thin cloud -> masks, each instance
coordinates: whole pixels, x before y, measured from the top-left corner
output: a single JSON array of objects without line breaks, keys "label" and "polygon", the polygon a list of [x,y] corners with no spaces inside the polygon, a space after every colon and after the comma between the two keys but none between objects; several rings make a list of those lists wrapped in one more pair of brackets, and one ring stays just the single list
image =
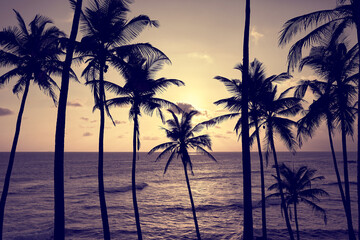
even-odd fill
[{"label": "thin cloud", "polygon": [[1,108],[0,106],[0,116],[4,116],[11,115],[14,113],[9,109],[5,108]]},{"label": "thin cloud", "polygon": [[88,121],[90,119],[86,117],[82,117],[79,119],[86,121]]},{"label": "thin cloud", "polygon": [[213,58],[210,56],[206,54],[195,52],[191,52],[193,53],[189,53],[186,55],[190,58],[195,59],[202,60],[210,64],[214,62]]},{"label": "thin cloud", "polygon": [[78,102],[68,101],[67,106],[72,107],[82,107],[82,104]]},{"label": "thin cloud", "polygon": [[217,134],[213,135],[214,138],[223,139],[229,139],[229,137],[227,136],[225,136],[221,134]]},{"label": "thin cloud", "polygon": [[82,135],[85,137],[92,136],[93,134],[89,132],[86,132]]},{"label": "thin cloud", "polygon": [[258,42],[264,35],[258,32],[257,32],[255,27],[252,27],[251,30],[250,35],[255,44],[259,43]]},{"label": "thin cloud", "polygon": [[146,136],[142,139],[148,141],[160,140],[159,139],[161,138],[157,137],[154,137]]},{"label": "thin cloud", "polygon": [[122,124],[126,124],[128,122],[124,121],[116,120],[115,121],[114,120],[115,124],[120,124],[118,125]]}]

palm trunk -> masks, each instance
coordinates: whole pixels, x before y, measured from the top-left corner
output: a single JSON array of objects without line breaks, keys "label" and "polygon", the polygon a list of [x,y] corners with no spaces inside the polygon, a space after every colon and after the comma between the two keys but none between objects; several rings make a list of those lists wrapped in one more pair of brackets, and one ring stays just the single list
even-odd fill
[{"label": "palm trunk", "polygon": [[266,217],[266,206],[265,189],[264,170],[263,157],[261,147],[259,132],[257,119],[255,119],[256,134],[258,149],[259,157],[260,161],[260,165],[261,183],[261,192],[262,212],[262,235],[263,233],[262,239],[265,240],[267,239]]},{"label": "palm trunk", "polygon": [[345,197],[341,179],[338,167],[336,156],[333,143],[332,136],[330,128],[330,123],[328,123],[328,132],[330,145],[333,161],[335,172],[337,179],[338,186],[340,193],[344,209],[346,215],[347,225],[348,225],[349,239],[351,239],[350,229],[352,229],[352,220],[348,210],[348,205],[347,205]]},{"label": "palm trunk", "polygon": [[244,39],[243,46],[243,65],[242,78],[243,82],[242,95],[242,104],[241,108],[242,118],[241,120],[242,124],[242,151],[243,173],[243,184],[244,218],[244,240],[253,240],[253,227],[252,206],[251,171],[250,148],[249,134],[248,117],[248,86],[249,78],[248,74],[249,62],[249,39],[250,17],[250,0],[246,0],[245,17]]},{"label": "palm trunk", "polygon": [[298,224],[297,209],[297,205],[295,201],[294,203],[294,210],[295,220],[296,228],[297,236],[297,240],[300,240],[299,226]]},{"label": "palm trunk", "polygon": [[273,153],[274,160],[276,171],[279,187],[280,194],[281,198],[281,206],[283,211],[286,224],[289,235],[291,240],[294,240],[294,237],[292,229],[290,222],[288,213],[285,202],[285,199],[282,187],[282,183],[280,180],[280,172],[278,163],[277,159],[277,155],[276,152],[273,137],[271,129],[269,132],[269,138],[271,146]]},{"label": "palm trunk", "polygon": [[[360,144],[359,140],[360,134],[360,110],[358,107],[357,110],[357,135],[358,139],[357,144],[357,188],[358,208],[358,239],[360,240]],[[352,6],[354,19],[356,27],[357,35],[357,41],[360,46],[360,1],[358,0],[352,0],[351,2]],[[360,84],[358,84],[358,103],[360,103]],[[360,74],[360,63],[358,67]],[[359,54],[359,59],[360,57],[360,51]]]},{"label": "palm trunk", "polygon": [[133,152],[132,171],[132,193],[134,210],[136,223],[138,238],[138,240],[142,240],[142,234],[140,222],[140,218],[138,209],[136,191],[136,162],[137,152],[138,126],[139,128],[138,121],[138,116],[139,115],[135,114],[134,118],[134,122],[133,141]]},{"label": "palm trunk", "polygon": [[28,93],[30,82],[31,81],[27,81],[24,91],[21,103],[20,108],[17,119],[15,133],[12,146],[7,170],[4,182],[3,189],[0,202],[0,240],[2,239],[3,231],[3,225],[4,221],[5,209],[6,200],[9,188],[10,180],[11,175],[14,162],[17,145],[20,132],[22,118]]},{"label": "palm trunk", "polygon": [[[196,231],[197,237],[198,240],[201,240],[201,237],[197,220],[195,207],[192,195],[190,184],[187,171],[186,162],[186,161],[182,160],[186,179],[186,181],[188,190],[191,204],[192,208],[194,222]],[[189,158],[188,154],[186,153],[184,154],[186,155],[185,157]]]},{"label": "palm trunk", "polygon": [[105,197],[104,182],[103,170],[104,140],[105,117],[104,100],[105,100],[104,95],[105,97],[104,86],[104,65],[106,64],[101,64],[100,69],[99,103],[100,115],[100,123],[99,138],[98,169],[98,177],[99,197],[100,205],[102,222],[103,226],[104,238],[106,240],[110,240],[110,232],[109,227],[107,210]]},{"label": "palm trunk", "polygon": [[81,12],[82,0],[77,0],[76,8],[74,13],[74,17],[69,42],[67,46],[66,53],[66,57],[62,74],[62,79],[59,100],[56,128],[55,139],[54,174],[54,240],[61,240],[65,239],[65,222],[64,187],[64,145],[65,131],[66,111],[66,107],[68,94],[70,70],[71,66],[75,42],[78,30],[79,21]]},{"label": "palm trunk", "polygon": [[349,181],[348,169],[347,150],[346,139],[346,135],[345,128],[343,123],[341,123],[342,146],[343,157],[344,169],[344,178],[346,206],[347,206],[348,214],[347,219],[348,217],[348,223],[349,239],[352,240],[356,240],[356,239],[352,223],[351,204]]}]

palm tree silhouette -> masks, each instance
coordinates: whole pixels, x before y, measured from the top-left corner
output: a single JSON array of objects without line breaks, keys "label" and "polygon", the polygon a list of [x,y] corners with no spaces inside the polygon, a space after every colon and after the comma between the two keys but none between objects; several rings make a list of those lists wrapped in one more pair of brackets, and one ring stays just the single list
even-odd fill
[{"label": "palm tree silhouette", "polygon": [[[266,79],[264,65],[255,58],[254,61],[250,63],[249,72],[249,108],[250,126],[255,128],[253,133],[250,137],[250,145],[252,145],[255,137],[256,137],[260,162],[261,189],[262,215],[262,227],[263,239],[267,239],[266,220],[265,190],[264,169],[263,158],[259,130],[259,123],[263,115],[262,108],[263,95],[272,90],[272,83],[284,81],[292,77],[286,73],[282,73],[278,75],[273,75],[267,78]],[[215,78],[224,84],[232,96],[228,98],[218,100],[213,104],[220,105],[225,105],[224,107],[234,113],[222,115],[205,122],[207,126],[220,123],[221,122],[228,119],[241,116],[242,88],[242,83],[240,80],[236,79],[231,80],[221,76],[216,76]],[[241,118],[239,118],[234,128],[237,134],[240,132],[241,124]],[[240,64],[234,68],[243,71],[243,66]]]},{"label": "palm tree silhouette", "polygon": [[[127,64],[126,71],[124,68],[124,77],[127,83],[122,87],[110,82],[104,81],[104,85],[106,89],[120,96],[112,99],[110,99],[105,102],[107,107],[130,105],[129,117],[133,120],[134,124],[133,135],[133,151],[132,174],[132,189],[133,203],[138,236],[138,240],[142,239],[142,234],[140,222],[140,218],[138,209],[136,191],[136,162],[137,152],[140,148],[140,139],[139,118],[141,115],[141,110],[151,116],[156,109],[159,115],[163,119],[162,113],[160,109],[162,107],[176,107],[176,105],[164,99],[155,97],[156,93],[162,92],[171,85],[181,86],[185,84],[182,81],[174,79],[169,79],[161,78],[157,80],[153,79],[155,72],[166,62],[171,61],[159,50],[157,55],[149,55],[147,59],[142,59],[140,55],[138,54],[127,56]],[[89,82],[93,84],[97,82]]]},{"label": "palm tree silhouette", "polygon": [[[305,57],[300,64],[300,70],[305,66],[309,66],[323,79],[328,82],[314,81],[304,81],[298,88],[298,95],[304,95],[308,85],[318,98],[310,105],[308,114],[300,121],[302,128],[299,128],[303,134],[311,136],[316,128],[324,117],[326,118],[335,171],[342,200],[347,219],[348,228],[352,230],[352,222],[350,200],[347,153],[346,144],[346,135],[353,135],[353,125],[355,117],[353,103],[356,94],[356,90],[352,83],[358,78],[358,74],[355,74],[358,62],[358,45],[347,51],[346,44],[331,40],[324,46],[313,47],[308,57]],[[344,180],[345,194],[341,184],[341,180],[333,148],[332,137],[332,130],[339,125],[341,130],[343,159],[344,165]]]},{"label": "palm tree silhouette", "polygon": [[[272,152],[274,160],[277,178],[280,179],[280,171],[278,163],[274,140],[276,132],[278,134],[283,142],[290,150],[294,150],[297,144],[294,136],[292,132],[292,127],[296,127],[296,122],[286,117],[294,116],[302,109],[301,102],[301,98],[293,97],[285,97],[292,88],[288,88],[277,96],[277,86],[275,86],[272,91],[267,93],[263,95],[263,117],[262,122],[259,126],[264,126],[266,130],[266,134],[265,138],[267,143],[267,151],[266,156],[268,157],[269,153]],[[290,239],[294,239],[293,233],[290,222],[288,214],[286,210],[285,198],[281,186],[281,182],[279,182],[280,189],[279,190],[281,198],[281,206],[283,211],[286,224],[289,233]]]},{"label": "palm tree silhouette", "polygon": [[71,32],[66,48],[66,56],[64,64],[64,68],[62,74],[62,78],[60,92],[56,127],[55,140],[54,169],[54,212],[55,210],[54,219],[54,239],[65,239],[65,217],[64,194],[64,147],[65,129],[66,111],[69,83],[69,74],[71,70],[71,66],[75,44],[79,23],[82,4],[82,0],[77,0],[76,2],[72,2],[74,10],[74,15]]},{"label": "palm tree silhouette", "polygon": [[298,169],[294,169],[292,170],[283,163],[279,167],[281,176],[280,180],[279,178],[274,176],[277,182],[272,185],[267,189],[271,190],[275,190],[278,192],[268,195],[267,198],[280,197],[280,184],[281,182],[281,187],[284,193],[286,209],[290,214],[290,216],[292,215],[290,205],[292,204],[294,208],[294,215],[296,227],[297,235],[297,240],[300,240],[299,225],[298,223],[297,208],[300,202],[304,203],[311,207],[316,212],[320,213],[323,217],[325,224],[326,222],[326,214],[325,210],[315,203],[320,201],[319,196],[328,196],[328,193],[322,189],[318,188],[312,188],[312,182],[324,179],[324,176],[313,176],[316,174],[316,170],[303,166]]},{"label": "palm tree silhouette", "polygon": [[243,99],[241,107],[242,115],[241,114],[242,132],[242,154],[243,176],[243,185],[244,217],[244,239],[253,239],[253,227],[252,204],[252,195],[251,172],[250,143],[249,135],[248,116],[248,87],[250,79],[249,78],[249,41],[250,19],[250,0],[246,0],[245,11],[244,41],[243,42],[243,64],[244,68],[242,72],[243,85],[242,87]]},{"label": "palm tree silhouette", "polygon": [[[59,88],[51,76],[61,74],[63,66],[58,56],[63,53],[59,47],[59,38],[65,36],[56,26],[46,27],[53,22],[45,16],[37,15],[30,23],[28,29],[22,17],[18,12],[14,10],[18,21],[18,26],[6,28],[0,32],[0,44],[3,48],[0,52],[0,66],[4,67],[13,66],[14,68],[0,76],[0,85],[7,83],[13,78],[18,78],[17,82],[14,86],[13,93],[18,94],[23,93],[20,108],[17,119],[16,128],[3,187],[0,204],[0,240],[2,237],[2,233],[6,200],[9,187],[11,174],[14,162],[17,144],[20,132],[21,123],[29,88],[31,81],[38,85],[41,90],[51,97],[55,104],[57,103],[56,96],[54,88]],[[72,73],[70,77],[75,77]]]},{"label": "palm tree silhouette", "polygon": [[[80,57],[87,59],[87,65],[82,74],[88,81],[99,80],[99,85],[94,89],[94,95],[95,103],[98,107],[100,111],[99,147],[98,166],[98,174],[99,196],[104,235],[104,239],[110,239],[110,234],[106,204],[104,189],[103,170],[103,153],[105,118],[105,110],[111,118],[108,108],[104,104],[106,99],[104,87],[104,75],[107,71],[109,63],[116,67],[121,72],[123,68],[123,60],[117,57],[116,52],[125,52],[131,49],[128,44],[132,39],[136,38],[141,31],[147,26],[152,25],[156,26],[159,24],[155,21],[151,21],[148,16],[142,15],[134,18],[129,21],[126,20],[126,14],[129,10],[127,1],[117,0],[100,1],[96,0],[91,0],[89,4],[82,15],[81,28],[84,35],[79,45]],[[148,45],[134,44],[133,47],[142,49]]]},{"label": "palm tree silhouette", "polygon": [[[326,38],[329,33],[338,36],[344,32],[348,27],[356,25],[357,41],[359,45],[360,37],[360,1],[356,0],[350,0],[349,4],[345,4],[346,0],[339,0],[340,5],[333,9],[317,11],[292,18],[285,23],[281,32],[279,40],[279,45],[284,45],[289,43],[297,33],[311,29],[311,31],[295,43],[290,49],[288,57],[289,69],[295,70],[294,69],[302,58],[302,49],[305,47],[312,46],[317,43],[321,43]],[[357,149],[357,174],[358,214],[358,229],[360,229],[360,143],[358,140]],[[349,239],[352,240],[356,239],[352,224],[349,217],[349,213],[346,213],[348,222]],[[357,117],[357,136],[360,137],[360,117]],[[360,95],[359,93],[357,101],[360,102]],[[357,115],[360,116],[359,108],[357,110]],[[358,92],[360,92],[360,84],[358,84]],[[358,237],[360,240],[360,231],[358,231]],[[358,68],[360,73],[360,62]],[[335,28],[335,32],[332,30]]]},{"label": "palm tree silhouette", "polygon": [[191,110],[190,112],[179,111],[181,114],[181,119],[179,119],[177,115],[172,110],[168,110],[172,115],[172,119],[166,121],[170,129],[163,128],[167,136],[171,141],[156,146],[149,151],[149,155],[160,149],[165,149],[158,156],[156,160],[157,161],[164,157],[167,154],[171,154],[170,155],[165,167],[164,174],[165,174],[170,164],[176,156],[176,159],[180,157],[183,164],[184,171],[188,190],[191,204],[197,237],[200,240],[201,237],[197,220],[195,207],[191,190],[188,174],[188,165],[192,173],[192,163],[188,151],[189,148],[194,149],[204,154],[213,160],[216,161],[216,160],[205,148],[211,149],[211,140],[208,134],[203,135],[195,136],[195,134],[201,131],[204,127],[203,123],[196,124],[193,128],[192,123],[192,118],[200,112],[195,110]]}]

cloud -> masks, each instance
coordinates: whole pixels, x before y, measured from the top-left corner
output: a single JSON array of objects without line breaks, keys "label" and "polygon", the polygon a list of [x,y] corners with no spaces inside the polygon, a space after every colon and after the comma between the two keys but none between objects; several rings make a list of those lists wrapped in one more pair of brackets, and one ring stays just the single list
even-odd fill
[{"label": "cloud", "polygon": [[227,131],[226,134],[234,134],[234,132],[232,131]]},{"label": "cloud", "polygon": [[216,134],[212,136],[212,137],[220,139],[229,139],[229,137],[227,136],[225,136],[221,134]]},{"label": "cloud", "polygon": [[117,138],[121,139],[125,137],[122,135],[118,136]]},{"label": "cloud", "polygon": [[146,136],[142,138],[144,139],[142,140],[150,140],[148,141],[158,140],[161,138],[157,137],[152,137]]},{"label": "cloud", "polygon": [[79,119],[86,121],[88,121],[90,119],[86,117],[82,117]]},{"label": "cloud", "polygon": [[82,104],[78,102],[68,101],[67,106],[72,107],[82,107]]},{"label": "cloud", "polygon": [[126,121],[114,120],[115,124],[126,124],[127,122]]},{"label": "cloud", "polygon": [[255,26],[251,28],[251,30],[250,35],[255,44],[259,43],[258,42],[264,35],[256,31],[256,30]]},{"label": "cloud", "polygon": [[11,115],[14,113],[9,109],[5,108],[1,108],[0,106],[0,116],[4,116]]},{"label": "cloud", "polygon": [[86,132],[82,135],[85,137],[92,136],[93,134],[89,132]]},{"label": "cloud", "polygon": [[189,53],[186,55],[190,58],[195,59],[202,60],[210,64],[214,62],[213,58],[210,56],[206,54],[195,52],[191,52],[193,53]]}]

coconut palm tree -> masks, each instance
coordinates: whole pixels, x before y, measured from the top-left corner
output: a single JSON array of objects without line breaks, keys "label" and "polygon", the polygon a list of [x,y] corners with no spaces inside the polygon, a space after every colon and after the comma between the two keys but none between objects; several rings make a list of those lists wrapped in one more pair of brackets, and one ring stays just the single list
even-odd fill
[{"label": "coconut palm tree", "polygon": [[[263,95],[263,119],[260,125],[265,127],[265,138],[267,145],[267,157],[271,151],[273,155],[277,178],[280,179],[280,170],[277,157],[274,139],[276,133],[283,142],[290,150],[294,150],[297,144],[291,128],[296,127],[296,122],[288,118],[294,116],[302,109],[301,102],[302,98],[292,97],[285,97],[292,88],[288,88],[277,96],[277,86],[275,86],[272,91]],[[294,239],[293,233],[286,207],[285,200],[280,181],[279,183],[280,188],[281,206],[283,211],[286,224],[289,233],[290,239]]]},{"label": "coconut palm tree", "polygon": [[[137,202],[136,189],[136,160],[137,152],[140,147],[140,138],[139,119],[142,110],[145,114],[152,115],[155,109],[163,120],[161,109],[161,107],[176,107],[176,105],[167,100],[155,97],[156,94],[163,91],[171,85],[181,86],[185,84],[182,81],[174,79],[169,79],[161,78],[156,80],[153,78],[156,71],[165,63],[171,61],[160,50],[154,55],[149,55],[147,59],[143,59],[139,54],[131,55],[125,57],[127,66],[125,67],[123,72],[126,83],[123,87],[107,81],[104,81],[105,88],[119,96],[115,98],[107,100],[105,102],[107,107],[130,105],[129,117],[133,120],[134,124],[133,135],[133,151],[132,174],[132,190],[133,202],[138,236],[138,240],[142,239],[142,234],[141,230],[140,219]],[[100,81],[93,81],[89,84],[98,84]]]},{"label": "coconut palm tree", "polygon": [[82,0],[78,0],[76,1],[71,1],[74,9],[74,15],[70,37],[66,49],[66,55],[62,77],[57,118],[55,138],[54,170],[54,200],[55,198],[54,209],[55,212],[54,217],[54,239],[65,239],[65,218],[64,195],[64,149],[65,127],[66,108],[69,84],[69,80],[74,49],[79,23],[82,4]]},{"label": "coconut palm tree", "polygon": [[151,154],[158,150],[164,149],[158,156],[156,160],[157,161],[164,157],[166,154],[170,154],[163,173],[165,174],[169,166],[175,157],[180,158],[183,164],[184,171],[188,190],[191,204],[197,237],[200,240],[201,237],[196,215],[195,205],[193,199],[188,174],[188,169],[189,167],[192,173],[192,164],[188,149],[194,149],[215,161],[217,160],[205,149],[207,148],[211,150],[211,140],[208,134],[196,136],[194,135],[201,131],[204,127],[203,123],[198,124],[193,127],[192,122],[192,118],[200,112],[193,110],[188,112],[180,111],[181,115],[181,119],[171,110],[167,110],[172,114],[172,119],[168,120],[167,119],[168,129],[164,128],[167,136],[171,141],[157,145],[148,152]]},{"label": "coconut palm tree", "polygon": [[321,180],[325,178],[322,176],[315,176],[316,170],[303,166],[298,169],[292,169],[292,170],[283,163],[279,167],[281,176],[280,180],[279,178],[274,176],[276,182],[267,189],[271,190],[275,190],[278,192],[268,195],[267,198],[280,197],[280,186],[284,192],[286,209],[292,217],[290,205],[293,205],[295,222],[297,234],[297,240],[300,240],[299,226],[298,221],[297,209],[300,203],[304,203],[311,207],[315,212],[320,214],[323,218],[326,224],[326,211],[317,204],[320,200],[317,196],[328,196],[328,194],[325,190],[318,188],[312,188],[312,183],[317,180]]},{"label": "coconut palm tree", "polygon": [[[88,7],[83,11],[81,23],[81,29],[84,35],[78,47],[81,58],[85,58],[87,65],[82,74],[88,81],[99,80],[99,85],[94,90],[95,103],[98,107],[100,111],[99,145],[98,166],[98,174],[99,196],[104,235],[104,239],[110,239],[110,234],[104,189],[103,172],[103,150],[105,119],[105,111],[111,116],[104,103],[106,99],[104,87],[104,74],[108,69],[108,64],[115,66],[120,72],[123,68],[123,60],[117,57],[116,52],[125,52],[131,49],[128,44],[147,26],[158,26],[158,22],[150,20],[148,16],[142,15],[136,17],[128,21],[125,16],[129,12],[128,1],[118,0],[109,0],[105,1],[91,0]],[[149,46],[142,44],[136,44],[132,47],[141,49]]]},{"label": "coconut palm tree", "polygon": [[[318,99],[311,104],[309,112],[300,123],[303,127],[298,129],[310,137],[324,116],[327,120],[327,124],[335,171],[337,178],[340,193],[343,203],[349,229],[352,229],[352,223],[350,199],[350,190],[349,185],[346,136],[353,134],[353,125],[355,118],[353,104],[356,92],[353,82],[358,79],[358,75],[356,71],[358,63],[358,46],[356,45],[348,51],[345,43],[337,43],[337,40],[331,40],[325,45],[318,46],[312,48],[309,56],[303,59],[300,64],[300,69],[307,65],[312,69],[323,79],[327,82],[313,81],[304,81],[298,88],[303,96],[308,86],[316,93]],[[342,148],[344,167],[344,181],[345,195],[343,190],[335,156],[333,151],[332,134],[333,127],[339,127],[341,131],[342,141]]]},{"label": "coconut palm tree", "polygon": [[[263,114],[262,111],[262,96],[272,89],[272,83],[279,82],[289,79],[291,76],[286,73],[282,73],[278,75],[273,75],[267,78],[266,79],[264,65],[255,58],[254,61],[250,63],[249,72],[249,108],[250,126],[255,128],[250,137],[250,145],[252,145],[255,137],[256,137],[260,162],[262,209],[262,227],[263,239],[267,239],[266,220],[265,190],[264,169],[264,164],[259,131],[259,123]],[[232,96],[228,98],[218,100],[213,104],[220,105],[225,105],[224,107],[234,113],[227,114],[217,117],[216,117],[204,123],[208,126],[219,123],[228,119],[241,116],[242,85],[241,81],[237,79],[232,80],[219,76],[214,77],[224,84]],[[239,118],[234,128],[237,134],[240,132],[241,124],[241,118]],[[243,71],[243,66],[240,64],[234,68]]]},{"label": "coconut palm tree", "polygon": [[243,99],[241,107],[242,113],[241,117],[242,129],[242,154],[243,176],[243,187],[244,215],[244,239],[253,239],[253,227],[252,204],[251,167],[250,150],[249,128],[248,123],[248,96],[249,74],[249,41],[250,19],[250,0],[246,0],[245,11],[244,41],[243,42],[243,64],[244,68],[242,72],[243,85],[242,87]]},{"label": "coconut palm tree", "polygon": [[[294,70],[294,69],[302,58],[302,49],[305,47],[312,46],[317,43],[321,43],[324,39],[328,37],[329,33],[338,36],[344,32],[350,26],[356,26],[357,40],[359,44],[360,38],[360,0],[339,0],[340,5],[333,9],[317,11],[292,18],[284,24],[280,34],[279,45],[284,45],[289,43],[297,33],[309,30],[312,30],[295,43],[291,48],[288,56],[289,70]],[[358,229],[360,229],[360,143],[358,140],[357,155],[357,177],[358,183],[357,187],[358,197]],[[351,240],[355,239],[355,234],[353,229],[352,222],[348,222],[349,239]],[[358,117],[357,126],[357,135],[360,136],[360,117]],[[358,72],[360,72],[360,64],[358,64]],[[358,84],[358,92],[360,92],[360,84]],[[358,94],[358,102],[360,102],[360,94]],[[351,219],[348,215],[350,213],[346,213],[347,215],[347,219]],[[358,237],[360,240],[360,231],[358,231]],[[333,28],[337,28],[335,32],[333,32]],[[359,109],[358,107],[357,114],[359,116]]]},{"label": "coconut palm tree", "polygon": [[[17,119],[16,128],[3,187],[0,204],[0,240],[2,237],[2,233],[6,200],[9,188],[11,174],[14,162],[17,144],[20,132],[21,122],[31,81],[38,85],[41,90],[51,97],[56,105],[56,95],[54,89],[59,87],[51,77],[61,74],[63,65],[59,58],[62,52],[59,46],[59,38],[65,36],[56,26],[47,26],[53,22],[46,17],[37,14],[28,27],[20,14],[16,10],[15,12],[18,22],[18,26],[5,28],[0,34],[0,45],[2,48],[0,51],[0,67],[14,67],[0,77],[0,86],[6,84],[13,78],[19,78],[13,88],[13,93],[18,94],[23,93],[20,108]],[[75,77],[72,73],[71,77]]]}]

